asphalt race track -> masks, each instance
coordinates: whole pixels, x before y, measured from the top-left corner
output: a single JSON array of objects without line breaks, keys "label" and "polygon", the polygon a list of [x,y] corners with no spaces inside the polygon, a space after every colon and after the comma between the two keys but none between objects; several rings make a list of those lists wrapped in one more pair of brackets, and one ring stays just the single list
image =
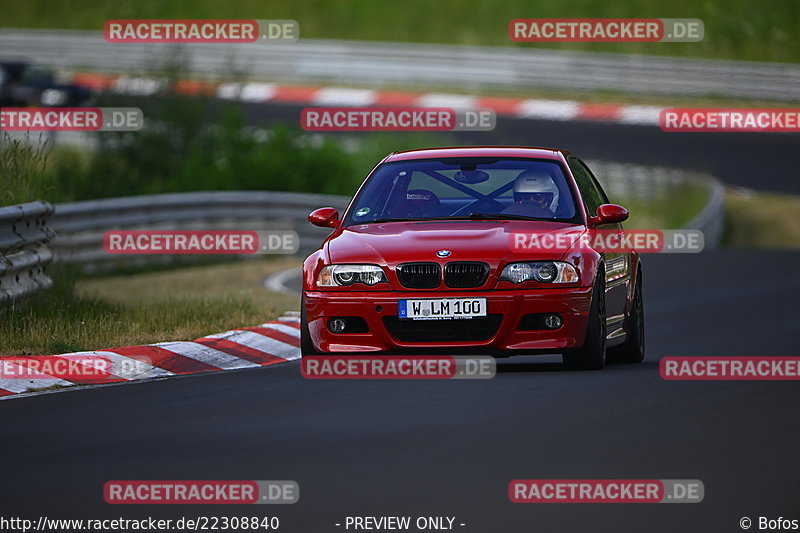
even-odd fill
[{"label": "asphalt race track", "polygon": [[[739,531],[740,517],[800,518],[800,483],[797,479],[800,438],[800,390],[795,382],[668,382],[658,376],[658,359],[664,356],[797,356],[797,303],[800,299],[800,253],[723,250],[698,254],[655,255],[644,258],[648,357],[642,365],[613,365],[600,372],[566,372],[554,356],[501,359],[495,379],[468,381],[311,381],[301,378],[297,362],[264,368],[51,394],[0,402],[3,430],[0,500],[4,515],[58,518],[244,516],[275,514],[284,532],[341,531],[345,516],[456,516],[456,530],[481,532],[582,531]],[[695,146],[690,154],[654,143],[666,133],[639,134],[640,128],[513,121],[498,128],[506,135],[532,128],[518,143],[564,145],[589,158],[603,155],[601,146],[620,145],[603,158],[613,160],[690,167],[695,156],[702,171],[716,159],[725,181],[767,189],[796,191],[788,152],[776,164],[768,159],[798,142],[789,137],[722,135],[706,138],[700,133],[674,143]],[[300,502],[291,506],[111,506],[102,501],[103,482],[116,479],[290,479],[300,482]],[[515,478],[615,478],[702,479],[706,498],[700,504],[544,505],[509,503],[507,485]],[[751,155],[742,145],[759,142]],[[766,169],[757,179],[751,168]]]},{"label": "asphalt race track", "polygon": [[[496,379],[483,381],[304,381],[297,364],[61,393],[0,402],[4,429],[1,505],[19,515],[86,518],[277,513],[284,531],[334,531],[346,515],[449,515],[466,524],[464,531],[604,531],[734,531],[741,515],[789,516],[798,509],[797,452],[800,442],[797,382],[667,382],[658,377],[657,358],[667,355],[796,355],[796,302],[800,294],[800,254],[719,251],[698,255],[651,256],[645,264],[649,356],[642,365],[612,366],[601,372],[566,373],[552,357],[501,360]],[[222,508],[191,506],[143,507],[106,505],[102,499],[102,484],[110,479],[294,479],[301,485],[301,502],[292,506]],[[509,503],[505,492],[510,479],[523,478],[623,478],[702,479],[707,494],[703,503],[675,505],[538,505]]]}]

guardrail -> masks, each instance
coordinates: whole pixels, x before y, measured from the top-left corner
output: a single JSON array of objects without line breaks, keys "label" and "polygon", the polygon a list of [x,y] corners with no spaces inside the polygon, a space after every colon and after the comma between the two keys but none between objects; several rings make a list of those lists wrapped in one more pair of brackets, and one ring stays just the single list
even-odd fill
[{"label": "guardrail", "polygon": [[107,253],[103,247],[103,235],[110,230],[156,229],[189,230],[294,230],[300,237],[300,253],[313,251],[329,232],[308,224],[307,215],[320,206],[332,206],[342,210],[350,199],[341,196],[262,191],[215,191],[207,192],[173,193],[143,196],[103,199],[57,205],[51,225],[59,235],[51,244],[58,262],[81,265],[88,271],[173,261],[180,256],[168,255],[117,255]]},{"label": "guardrail", "polygon": [[[296,42],[245,46],[238,44],[193,44],[179,49],[188,70],[195,75],[220,77],[236,72],[246,72],[251,79],[309,83],[337,83],[346,85],[456,87],[471,90],[503,88],[517,90],[536,87],[556,89],[610,90],[659,95],[716,95],[737,98],[800,100],[800,68],[795,64],[682,58],[551,50],[528,47],[491,47],[302,39]],[[158,59],[175,55],[176,46],[165,44],[115,44],[105,42],[100,32],[59,30],[16,30],[4,28],[0,36],[0,57],[29,58],[68,69],[87,68],[101,71],[130,73],[154,68]]]},{"label": "guardrail", "polygon": [[706,186],[709,192],[709,198],[704,208],[690,222],[686,224],[686,228],[693,229],[697,229],[703,231],[705,242],[705,249],[714,249],[718,247],[722,239],[724,230],[725,214],[725,189],[723,184],[719,181],[710,177],[706,182]]},{"label": "guardrail", "polygon": [[4,207],[0,207],[0,307],[13,305],[41,291],[48,289],[52,286],[52,280],[46,275],[44,268],[54,257],[45,244],[53,238],[54,233],[47,223],[54,210],[53,205],[40,200],[28,203]]}]

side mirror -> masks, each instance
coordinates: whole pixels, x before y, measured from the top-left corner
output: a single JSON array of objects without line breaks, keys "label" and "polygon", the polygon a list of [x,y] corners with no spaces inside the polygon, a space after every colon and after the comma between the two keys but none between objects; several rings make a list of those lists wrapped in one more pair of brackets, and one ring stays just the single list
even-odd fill
[{"label": "side mirror", "polygon": [[329,207],[325,207],[317,209],[308,215],[308,221],[315,226],[336,228],[339,224],[339,213],[335,208]]},{"label": "side mirror", "polygon": [[628,211],[624,207],[614,204],[603,204],[598,207],[596,216],[590,217],[589,224],[593,226],[604,224],[616,223],[620,223],[628,219],[629,215]]}]

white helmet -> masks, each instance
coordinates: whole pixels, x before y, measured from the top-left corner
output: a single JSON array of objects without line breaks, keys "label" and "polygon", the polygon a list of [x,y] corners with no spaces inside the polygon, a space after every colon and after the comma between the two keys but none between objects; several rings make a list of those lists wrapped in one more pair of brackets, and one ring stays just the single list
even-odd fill
[{"label": "white helmet", "polygon": [[553,180],[546,171],[540,170],[526,170],[519,174],[515,181],[513,188],[514,201],[518,203],[531,203],[538,204],[555,212],[558,204],[559,192],[557,187]]}]

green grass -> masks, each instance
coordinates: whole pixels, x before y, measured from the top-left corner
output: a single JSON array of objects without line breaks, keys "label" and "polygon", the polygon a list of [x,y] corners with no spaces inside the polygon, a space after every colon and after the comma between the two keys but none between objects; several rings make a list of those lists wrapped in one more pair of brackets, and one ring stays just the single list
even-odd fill
[{"label": "green grass", "polygon": [[83,279],[73,271],[54,271],[54,289],[15,308],[0,309],[0,355],[41,355],[90,350],[174,340],[191,340],[209,334],[249,325],[255,325],[275,318],[288,310],[296,310],[299,304],[294,296],[271,293],[261,288],[261,280],[270,273],[299,265],[297,258],[282,258],[183,268],[178,270],[92,279]]},{"label": "green grass", "polygon": [[0,206],[27,202],[36,199],[47,197],[47,180],[45,172],[48,150],[47,145],[43,138],[35,144],[30,144],[17,139],[12,140],[7,137],[0,138],[0,186]]},{"label": "green grass", "polygon": [[728,247],[754,247],[778,249],[800,249],[800,196],[795,195],[759,192],[737,188],[726,191],[726,227],[723,241]]},{"label": "green grass", "polygon": [[300,23],[301,38],[317,38],[513,46],[528,47],[533,45],[512,43],[507,34],[508,21],[515,18],[571,18],[594,17],[635,18],[701,18],[705,24],[705,39],[698,43],[570,43],[539,45],[555,48],[597,51],[790,62],[800,61],[800,3],[795,0],[774,0],[764,3],[747,0],[631,0],[624,2],[609,2],[605,0],[473,0],[406,0],[402,2],[383,0],[271,0],[239,0],[235,2],[216,0],[140,0],[136,2],[114,2],[106,0],[29,0],[22,2],[1,0],[2,25],[10,27],[45,28],[102,29],[104,20],[118,18],[206,18],[295,19]]},{"label": "green grass", "polygon": [[[705,205],[709,195],[706,190],[700,187],[690,184],[677,187],[668,194],[648,201],[644,201],[633,198],[620,197],[612,198],[611,201],[624,206],[630,213],[629,221],[624,224],[627,229],[663,229],[680,228],[696,216]],[[676,202],[674,198],[680,198],[681,202]]]}]

